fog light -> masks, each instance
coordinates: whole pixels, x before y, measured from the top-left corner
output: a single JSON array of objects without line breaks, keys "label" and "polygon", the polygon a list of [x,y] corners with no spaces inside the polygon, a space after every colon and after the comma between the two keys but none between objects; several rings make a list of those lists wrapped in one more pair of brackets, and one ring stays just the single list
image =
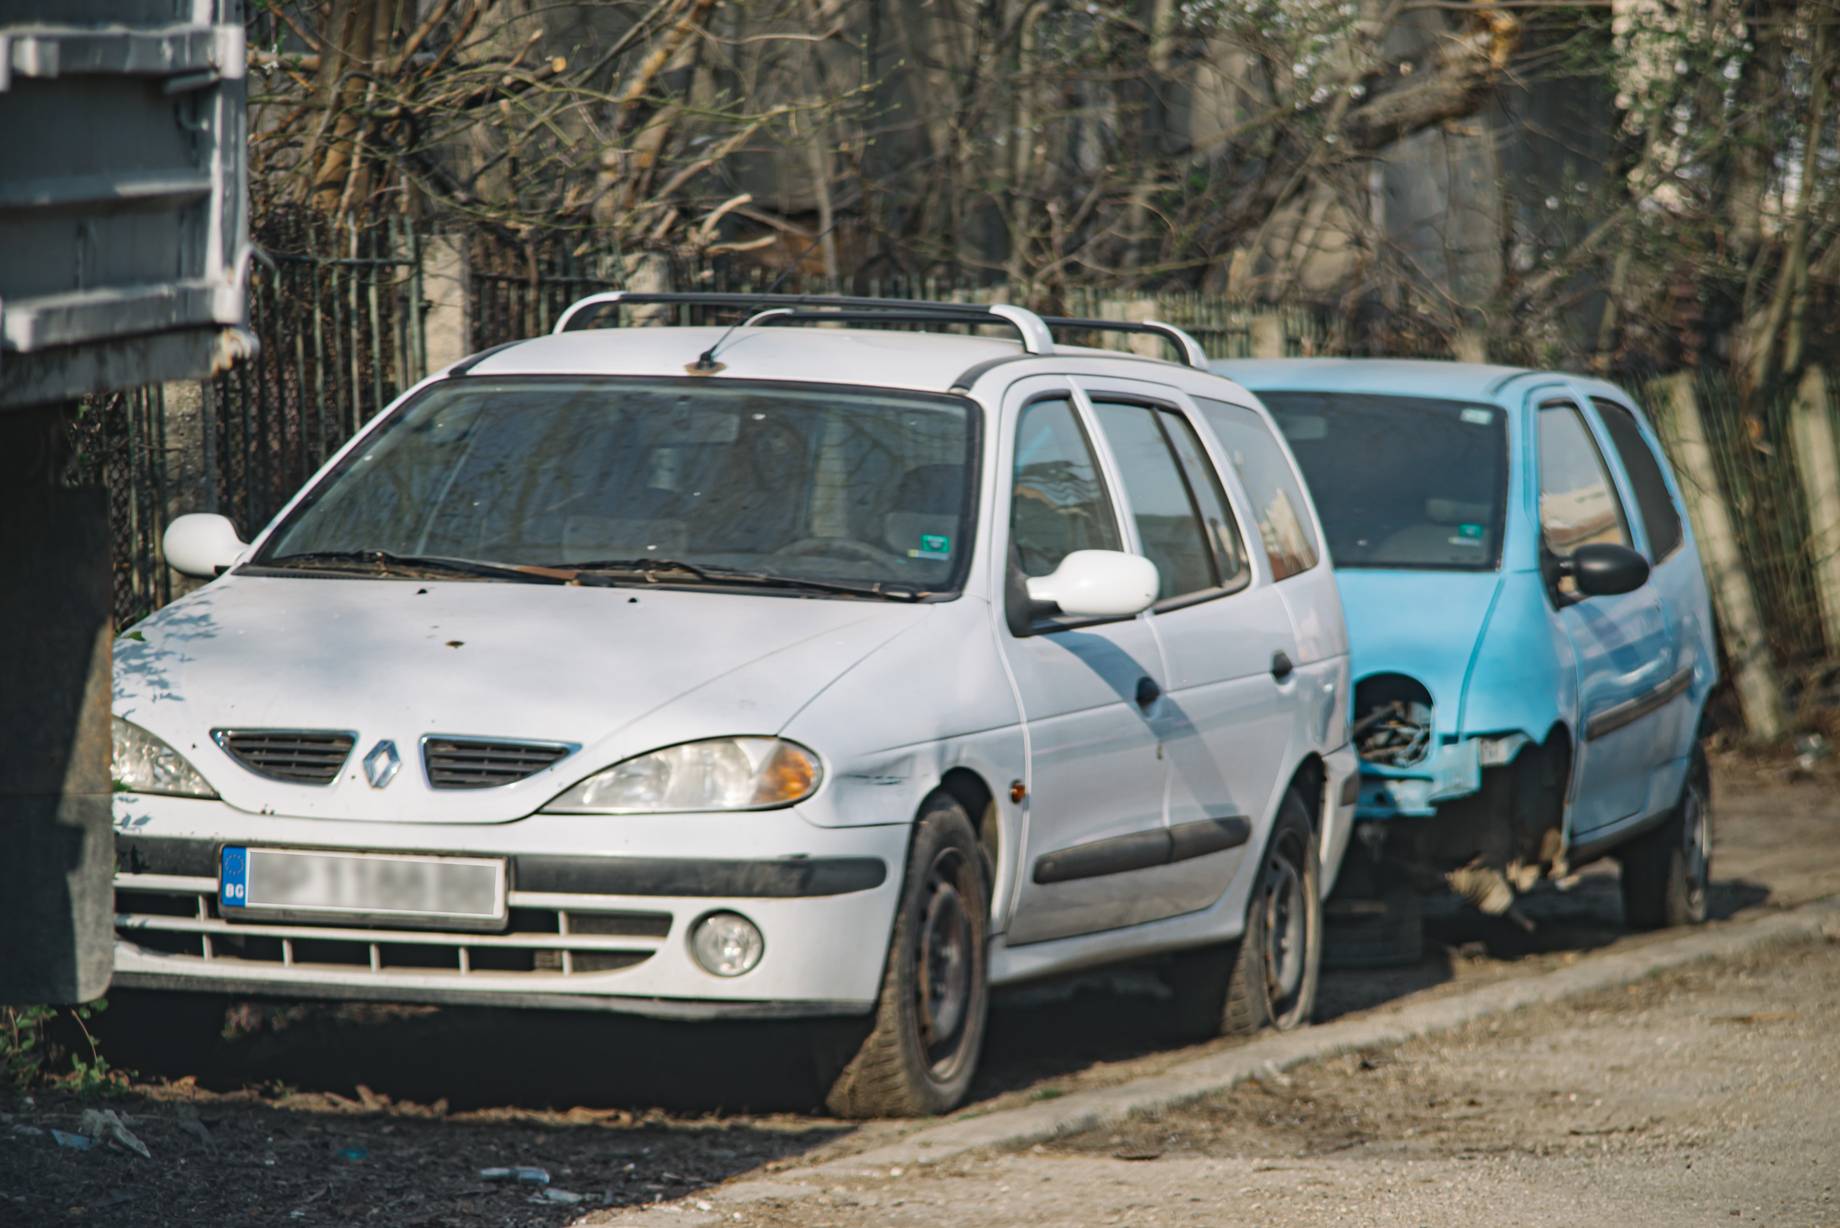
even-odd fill
[{"label": "fog light", "polygon": [[721,977],[739,976],[753,969],[759,962],[764,952],[764,939],[758,928],[751,922],[738,914],[727,912],[709,914],[698,922],[691,936],[691,949],[698,963],[708,972]]}]

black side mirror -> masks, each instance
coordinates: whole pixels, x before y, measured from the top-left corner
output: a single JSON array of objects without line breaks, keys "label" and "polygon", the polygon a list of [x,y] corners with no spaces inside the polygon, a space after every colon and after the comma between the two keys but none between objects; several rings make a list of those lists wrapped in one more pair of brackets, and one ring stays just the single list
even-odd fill
[{"label": "black side mirror", "polygon": [[1061,611],[1054,604],[1034,601],[1029,595],[1026,576],[1022,568],[1020,553],[1012,543],[1008,555],[1005,590],[1005,612],[1008,629],[1018,639],[1033,635],[1036,619],[1055,615]]},{"label": "black side mirror", "polygon": [[1617,595],[1636,590],[1647,582],[1651,566],[1642,555],[1629,547],[1610,543],[1594,543],[1578,546],[1570,557],[1559,561],[1559,574],[1571,576],[1579,594],[1585,597]]}]

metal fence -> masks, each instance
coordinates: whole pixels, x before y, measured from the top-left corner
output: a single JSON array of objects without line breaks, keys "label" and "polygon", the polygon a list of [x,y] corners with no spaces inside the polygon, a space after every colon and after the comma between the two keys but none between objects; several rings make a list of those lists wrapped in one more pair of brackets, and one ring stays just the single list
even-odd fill
[{"label": "metal fence", "polygon": [[259,264],[252,279],[251,324],[262,346],[255,360],[238,364],[206,386],[203,440],[217,509],[248,531],[265,523],[334,450],[400,391],[422,377],[426,369],[421,262],[416,232],[404,225],[328,233],[311,224],[301,224],[297,247],[277,250]]},{"label": "metal fence", "polygon": [[251,327],[261,345],[258,354],[205,383],[157,386],[86,400],[79,409],[74,432],[79,475],[108,485],[113,512],[117,626],[125,626],[173,598],[175,579],[160,560],[159,536],[173,516],[191,511],[219,511],[248,533],[266,523],[305,480],[367,419],[425,373],[420,249],[416,232],[402,224],[338,232],[299,218],[271,222],[250,280]]},{"label": "metal fence", "polygon": [[[476,238],[470,246],[470,343],[476,349],[548,331],[569,303],[589,294],[632,285],[621,259],[609,254],[503,245]],[[1272,309],[1229,302],[1223,296],[1189,292],[1130,295],[1074,288],[1048,307],[1056,314],[1123,320],[1147,315],[1187,329],[1213,357],[1244,358],[1255,352],[1254,328],[1271,321],[1279,332],[1284,355],[1294,357],[1333,352],[1336,321],[1325,312],[1307,308]],[[786,278],[760,267],[718,264],[670,270],[669,284],[721,292],[843,293],[815,276]],[[985,303],[1009,300],[1007,286],[970,284],[932,277],[865,277],[854,280],[846,292],[871,297]],[[680,308],[675,315],[681,323],[699,322],[694,309]],[[1102,338],[1103,343],[1124,349],[1129,340],[1114,335]]]},{"label": "metal fence", "polygon": [[[1690,379],[1716,475],[1715,497],[1727,508],[1746,579],[1753,595],[1786,709],[1792,713],[1840,705],[1840,643],[1828,643],[1817,579],[1819,568],[1832,563],[1811,521],[1809,499],[1791,425],[1797,394],[1791,390],[1747,404],[1730,372],[1696,371]],[[1673,446],[1665,399],[1656,380],[1630,379],[1626,386],[1644,398],[1656,415],[1665,445]],[[1830,388],[1824,411],[1829,421],[1840,427],[1840,399]],[[1693,475],[1677,465],[1675,473],[1684,486],[1693,483]]]},{"label": "metal fence", "polygon": [[166,421],[163,389],[158,385],[86,400],[80,407],[70,429],[75,458],[71,478],[76,484],[104,486],[109,493],[115,625],[123,628],[174,597],[172,576],[159,551],[159,539],[169,518],[166,497],[167,458]]}]

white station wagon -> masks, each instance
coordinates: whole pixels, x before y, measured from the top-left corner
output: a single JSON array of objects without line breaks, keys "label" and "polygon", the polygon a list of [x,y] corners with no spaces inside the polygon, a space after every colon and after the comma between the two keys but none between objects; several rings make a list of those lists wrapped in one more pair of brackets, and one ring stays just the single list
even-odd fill
[{"label": "white station wagon", "polygon": [[[249,545],[220,516],[181,516],[164,538],[174,568],[216,580],[144,621],[115,644],[118,984],[171,990],[608,1009],[671,1017],[860,1015],[866,1036],[827,1094],[845,1115],[937,1113],[963,1099],[981,1049],[990,987],[1126,958],[1167,955],[1176,1021],[1210,1032],[1304,1023],[1315,998],[1322,901],[1347,842],[1356,790],[1344,621],[1313,506],[1268,413],[1173,327],[1048,320],[1021,309],[856,299],[614,293],[577,302],[549,335],[482,352],[412,387],[336,455]],[[1102,327],[1157,335],[1181,361],[1056,344],[1053,331]],[[730,327],[618,327],[623,310],[736,311]],[[951,334],[947,327],[1002,328],[1017,339]]]}]

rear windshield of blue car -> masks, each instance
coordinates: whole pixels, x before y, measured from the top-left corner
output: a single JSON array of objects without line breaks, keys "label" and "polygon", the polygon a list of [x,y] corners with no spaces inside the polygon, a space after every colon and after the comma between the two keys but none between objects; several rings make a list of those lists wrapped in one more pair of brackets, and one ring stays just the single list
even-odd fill
[{"label": "rear windshield of blue car", "polygon": [[1337,568],[1493,569],[1499,561],[1506,479],[1506,413],[1500,407],[1461,401],[1363,393],[1286,391],[1258,393],[1274,415],[1305,474]]}]

